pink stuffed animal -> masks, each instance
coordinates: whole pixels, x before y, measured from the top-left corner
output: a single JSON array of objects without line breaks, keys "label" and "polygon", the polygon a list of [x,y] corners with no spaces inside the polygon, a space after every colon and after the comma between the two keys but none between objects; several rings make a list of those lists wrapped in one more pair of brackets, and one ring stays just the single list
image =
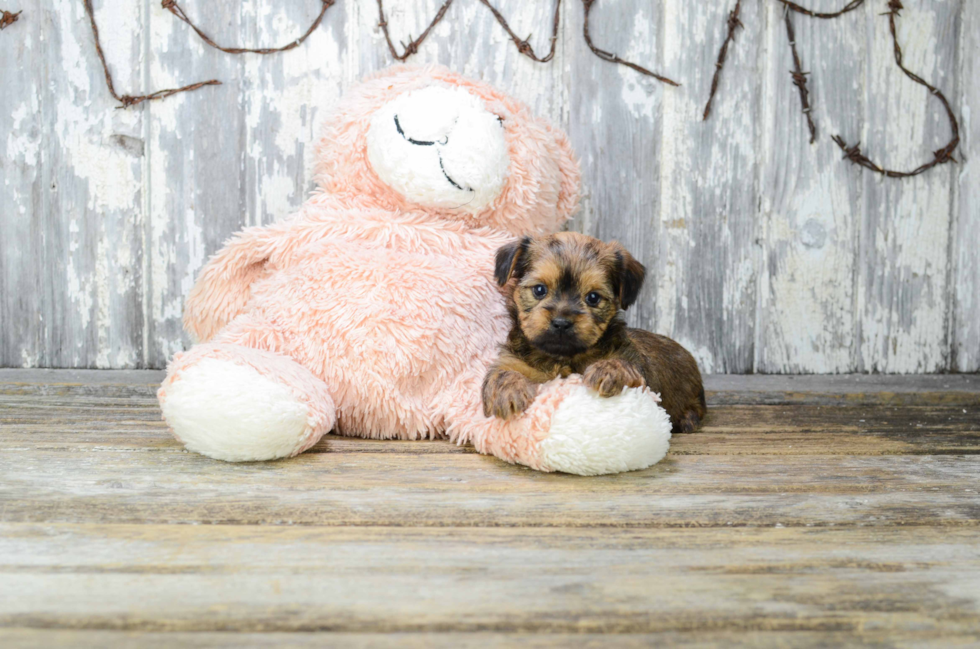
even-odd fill
[{"label": "pink stuffed animal", "polygon": [[213,458],[231,461],[265,460],[296,455],[313,446],[326,432],[383,439],[421,439],[445,436],[500,458],[541,470],[589,475],[645,468],[665,456],[671,423],[652,392],[636,388],[605,400],[586,388],[577,376],[543,385],[533,405],[522,417],[509,422],[483,416],[480,393],[483,378],[510,326],[503,298],[493,279],[494,251],[517,236],[556,231],[577,207],[579,171],[565,135],[529,113],[525,106],[487,85],[460,77],[441,67],[395,67],[353,89],[326,123],[326,133],[316,148],[318,190],[293,217],[270,226],[248,228],[235,235],[204,267],[187,301],[183,322],[200,343],[173,358],[159,393],[163,415],[176,437],[189,449]]}]

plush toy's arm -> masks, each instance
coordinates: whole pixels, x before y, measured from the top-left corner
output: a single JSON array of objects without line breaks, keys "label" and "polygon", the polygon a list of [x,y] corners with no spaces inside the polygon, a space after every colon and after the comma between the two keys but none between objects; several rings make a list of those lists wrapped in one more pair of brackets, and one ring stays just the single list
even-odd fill
[{"label": "plush toy's arm", "polygon": [[261,279],[268,273],[267,263],[274,250],[276,242],[283,233],[283,223],[271,226],[246,228],[233,236],[204,266],[186,300],[183,317],[184,328],[200,343],[209,340],[232,319],[242,312],[250,297],[252,284]]}]

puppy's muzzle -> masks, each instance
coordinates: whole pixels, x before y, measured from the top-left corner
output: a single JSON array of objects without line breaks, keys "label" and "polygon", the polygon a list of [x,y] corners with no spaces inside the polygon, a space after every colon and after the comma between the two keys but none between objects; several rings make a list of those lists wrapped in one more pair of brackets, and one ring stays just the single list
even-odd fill
[{"label": "puppy's muzzle", "polygon": [[562,335],[566,335],[572,330],[574,323],[566,318],[560,317],[555,317],[550,324],[550,331],[556,334]]},{"label": "puppy's muzzle", "polygon": [[574,331],[574,322],[566,318],[556,317],[551,322],[548,329],[531,342],[537,348],[551,355],[561,357],[572,357],[586,350],[588,346],[583,344]]}]

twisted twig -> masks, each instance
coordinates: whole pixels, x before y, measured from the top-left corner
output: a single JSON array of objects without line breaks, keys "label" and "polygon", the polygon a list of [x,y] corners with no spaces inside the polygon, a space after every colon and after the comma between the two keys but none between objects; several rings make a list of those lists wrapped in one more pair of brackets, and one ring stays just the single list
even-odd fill
[{"label": "twisted twig", "polygon": [[91,0],[83,0],[85,9],[88,15],[94,39],[96,51],[103,68],[108,89],[113,98],[120,102],[119,108],[126,108],[140,104],[145,101],[161,99],[183,92],[192,91],[208,85],[220,85],[220,81],[214,79],[193,84],[179,88],[161,90],[144,95],[121,95],[117,93],[100,42],[98,27],[95,18]]},{"label": "twisted twig", "polygon": [[525,39],[521,40],[512,30],[503,15],[487,0],[480,0],[492,13],[497,21],[510,37],[517,47],[518,51],[533,60],[542,63],[550,61],[554,56],[556,49],[560,20],[560,10],[562,0],[556,0],[553,21],[549,53],[543,57],[538,57],[529,43],[530,35]]},{"label": "twisted twig", "polygon": [[172,13],[176,17],[191,27],[205,43],[214,48],[227,53],[234,54],[248,53],[265,54],[283,52],[296,48],[306,40],[319,25],[328,9],[334,4],[336,0],[320,0],[322,4],[320,12],[305,33],[298,38],[283,46],[271,48],[249,48],[227,47],[219,45],[193,23],[180,6],[176,0],[162,0],[161,6]]},{"label": "twisted twig", "polygon": [[0,14],[0,30],[4,29],[15,23],[23,11],[19,11],[14,13],[4,10],[0,10],[3,14]]},{"label": "twisted twig", "polygon": [[801,6],[789,0],[778,0],[788,9],[812,18],[825,19],[837,18],[857,8],[863,4],[866,0],[850,0],[840,11],[826,13],[816,12]]},{"label": "twisted twig", "polygon": [[[507,33],[516,46],[520,53],[537,62],[548,62],[554,58],[560,22],[560,9],[562,0],[556,0],[549,51],[547,55],[540,57],[536,54],[529,42],[530,38],[522,39],[513,31],[505,17],[487,0],[480,0],[491,12],[496,20]],[[442,20],[454,0],[446,0],[437,12],[433,19],[418,38],[412,39],[410,34],[408,43],[401,42],[403,50],[400,54],[395,47],[389,32],[383,5],[383,0],[377,0],[379,9],[379,26],[382,30],[392,56],[398,60],[403,61],[417,52],[421,44],[427,37],[436,24]]]},{"label": "twisted twig", "polygon": [[610,52],[602,50],[595,46],[592,42],[589,29],[590,21],[590,14],[593,6],[596,0],[583,0],[584,10],[585,14],[584,18],[583,33],[586,43],[592,52],[601,59],[626,66],[642,74],[646,75],[673,86],[679,86],[680,84],[666,77],[653,72],[639,65],[623,59]]},{"label": "twisted twig", "polygon": [[445,15],[454,0],[446,0],[437,12],[434,18],[417,39],[412,39],[410,34],[408,44],[402,42],[403,51],[402,55],[398,53],[389,33],[388,26],[384,11],[383,0],[377,0],[379,12],[379,27],[381,28],[387,42],[390,52],[394,58],[400,61],[404,61],[410,56],[417,53],[419,47],[429,34],[436,24],[440,22]]},{"label": "twisted twig", "polygon": [[[729,45],[733,42],[736,28],[743,26],[739,18],[741,6],[741,0],[737,0],[735,7],[729,14],[727,23],[728,27],[728,34],[720,49],[709,96],[703,115],[703,120],[707,120],[710,115],[711,106],[716,93],[720,78],[721,72],[726,60]],[[839,17],[855,9],[863,4],[865,0],[850,0],[840,11],[825,13],[815,12],[789,0],[777,0],[782,3],[787,11],[791,10],[814,18],[827,19]],[[804,93],[808,93],[804,74],[799,68],[798,56],[795,46],[795,37],[790,38],[797,70],[793,73],[794,84],[799,87],[804,104],[804,109],[811,132],[811,144],[815,135],[815,127],[809,113],[808,98]],[[792,29],[787,16],[787,30]]]},{"label": "twisted twig", "polygon": [[[559,29],[561,0],[556,0],[549,51],[546,56],[537,56],[529,42],[530,37],[522,39],[514,32],[502,14],[487,0],[480,0],[492,13],[497,21],[515,44],[520,53],[537,62],[548,62],[554,57]],[[383,0],[377,0],[379,12],[379,24],[392,56],[402,62],[417,52],[421,44],[427,37],[436,24],[442,20],[454,0],[446,0],[440,8],[433,19],[419,37],[414,39],[409,35],[408,43],[402,42],[402,53],[398,52],[390,35],[383,5]],[[679,84],[670,79],[655,73],[639,65],[623,59],[614,54],[597,48],[592,42],[589,30],[589,20],[591,9],[596,0],[583,0],[585,11],[585,19],[583,27],[583,35],[588,46],[593,53],[604,60],[623,65],[671,85],[678,86]]]},{"label": "twisted twig", "polygon": [[951,138],[945,146],[933,152],[933,159],[908,172],[889,170],[875,163],[861,152],[859,142],[850,147],[839,134],[832,138],[844,152],[844,157],[854,163],[887,177],[900,178],[918,175],[940,164],[955,162],[952,154],[959,144],[960,139],[958,122],[945,95],[938,89],[905,67],[903,63],[903,53],[897,38],[896,27],[896,20],[903,6],[900,0],[889,0],[887,4],[890,33],[893,41],[893,49],[895,61],[900,70],[914,82],[925,87],[942,103],[950,122]]},{"label": "twisted twig", "polygon": [[[908,172],[889,170],[875,163],[862,153],[859,144],[848,145],[839,134],[832,137],[851,162],[886,176],[898,178],[918,175],[940,164],[955,161],[952,154],[959,145],[959,124],[945,95],[939,90],[904,66],[902,50],[898,41],[896,23],[903,6],[900,0],[888,0],[888,16],[895,61],[900,70],[914,82],[928,89],[942,104],[949,119],[952,136],[947,144],[933,153],[932,160]],[[799,89],[802,111],[806,117],[812,144],[816,137],[816,128],[811,113],[807,80],[796,45],[795,32],[789,11],[813,18],[824,19],[837,18],[862,6],[866,0],[850,0],[840,10],[833,12],[815,12],[789,0],[777,0],[786,8],[785,23],[795,68],[790,72],[794,84]],[[91,0],[83,0],[93,34],[97,54],[103,69],[109,92],[123,108],[221,83],[213,79],[178,88],[161,90],[143,95],[121,95],[117,92],[103,52]],[[219,45],[191,21],[176,0],[162,0],[161,5],[191,27],[208,45],[224,52],[233,54],[250,53],[267,54],[294,49],[304,42],[320,24],[327,11],[337,0],[320,0],[322,9],[304,34],[284,46],[273,48],[249,48],[227,47]],[[555,55],[560,19],[561,0],[555,0],[550,47],[546,56],[537,56],[529,42],[530,37],[522,39],[516,35],[502,14],[487,0],[480,0],[491,12],[522,54],[537,62],[550,62]],[[393,57],[401,61],[418,52],[419,46],[446,14],[453,0],[445,0],[433,19],[419,37],[402,44],[403,51],[398,53],[389,33],[382,0],[378,0],[379,23]],[[585,13],[583,36],[590,50],[601,59],[628,67],[642,74],[677,87],[677,82],[595,46],[590,36],[590,15],[596,0],[582,0]],[[709,117],[729,48],[734,41],[737,29],[743,26],[740,19],[741,0],[737,0],[727,19],[728,33],[720,49],[703,120]],[[2,11],[0,15],[0,30],[17,21],[21,13]]]},{"label": "twisted twig", "polygon": [[727,24],[728,30],[726,38],[720,48],[713,76],[708,100],[703,113],[703,120],[707,120],[710,114],[713,100],[718,87],[720,76],[726,60],[729,46],[734,40],[736,29],[744,27],[739,18],[741,7],[741,0],[737,0],[734,8],[729,14]]},{"label": "twisted twig", "polygon": [[790,73],[793,79],[793,83],[799,89],[802,111],[806,118],[808,127],[810,134],[810,144],[814,143],[816,139],[816,127],[811,114],[812,110],[809,101],[809,92],[806,76],[809,72],[803,72],[801,62],[796,45],[795,33],[791,17],[790,12],[786,11],[784,16],[788,39],[790,46],[794,63],[794,68]]}]

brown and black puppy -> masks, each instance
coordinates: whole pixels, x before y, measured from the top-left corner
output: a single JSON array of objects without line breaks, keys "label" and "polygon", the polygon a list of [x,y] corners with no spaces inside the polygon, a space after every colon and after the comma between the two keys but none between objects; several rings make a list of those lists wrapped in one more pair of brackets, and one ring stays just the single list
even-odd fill
[{"label": "brown and black puppy", "polygon": [[696,361],[682,346],[667,337],[627,327],[620,313],[636,301],[646,270],[618,243],[607,244],[582,234],[567,232],[533,239],[528,237],[502,247],[496,254],[495,276],[500,286],[507,286],[508,306],[514,324],[497,362],[490,368],[483,384],[484,414],[509,419],[521,414],[534,400],[537,384],[578,372],[586,384],[604,397],[620,394],[625,387],[647,386],[659,394],[676,432],[694,432],[706,413],[702,380]]}]

